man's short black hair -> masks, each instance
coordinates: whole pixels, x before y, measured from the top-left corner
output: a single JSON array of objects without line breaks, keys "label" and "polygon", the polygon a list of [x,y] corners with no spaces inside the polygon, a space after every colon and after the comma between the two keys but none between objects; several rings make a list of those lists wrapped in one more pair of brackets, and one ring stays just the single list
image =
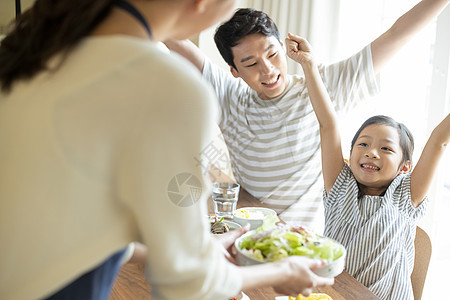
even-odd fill
[{"label": "man's short black hair", "polygon": [[280,43],[279,31],[276,25],[270,17],[266,13],[250,8],[244,8],[236,11],[232,18],[218,27],[214,37],[215,42],[218,49],[225,62],[235,68],[234,57],[231,48],[239,44],[240,39],[252,34],[261,34],[268,37],[275,36]]}]

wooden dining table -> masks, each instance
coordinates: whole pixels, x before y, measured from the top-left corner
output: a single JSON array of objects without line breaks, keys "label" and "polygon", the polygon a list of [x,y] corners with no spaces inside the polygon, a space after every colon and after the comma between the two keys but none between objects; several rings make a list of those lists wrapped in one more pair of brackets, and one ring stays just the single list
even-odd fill
[{"label": "wooden dining table", "polygon": [[[150,292],[151,288],[150,284],[145,280],[144,273],[144,265],[127,263],[122,266],[113,286],[109,300],[128,300],[132,299],[147,300],[152,300]],[[335,283],[331,286],[314,288],[312,292],[319,293],[323,293],[327,294],[334,300],[349,300],[358,299],[371,300],[379,299],[373,293],[344,270],[341,274],[335,277]],[[278,296],[282,296],[269,287],[242,291],[252,300],[273,300]],[[244,190],[240,190],[237,208],[257,206],[265,206],[260,202]],[[208,200],[208,211],[212,216],[214,213],[213,204],[211,199]]]}]

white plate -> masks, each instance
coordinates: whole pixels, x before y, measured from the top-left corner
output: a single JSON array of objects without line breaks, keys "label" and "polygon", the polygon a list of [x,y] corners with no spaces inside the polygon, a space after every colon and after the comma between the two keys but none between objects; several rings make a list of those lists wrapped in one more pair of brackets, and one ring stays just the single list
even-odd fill
[{"label": "white plate", "polygon": [[[289,297],[287,296],[279,296],[275,297],[275,300],[289,300]],[[323,293],[318,293],[319,295]],[[325,295],[324,293],[323,295]]]},{"label": "white plate", "polygon": [[[235,222],[230,221],[226,220],[224,220],[221,222],[228,224],[228,225],[230,229],[230,231],[233,230],[243,227],[241,225]],[[214,221],[214,217],[208,217],[210,222],[212,223]]]},{"label": "white plate", "polygon": [[250,299],[245,293],[241,292],[242,294],[242,298],[239,300],[250,300]]},{"label": "white plate", "polygon": [[237,299],[240,300],[250,300],[250,299],[244,292],[240,292],[240,293]]}]

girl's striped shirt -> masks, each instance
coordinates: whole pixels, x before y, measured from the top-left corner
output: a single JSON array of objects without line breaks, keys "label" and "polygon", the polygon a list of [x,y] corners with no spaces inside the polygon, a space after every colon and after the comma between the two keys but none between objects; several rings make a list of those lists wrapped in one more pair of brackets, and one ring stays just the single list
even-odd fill
[{"label": "girl's striped shirt", "polygon": [[408,300],[413,299],[412,287],[410,278],[414,264],[414,243],[417,220],[425,214],[428,199],[426,198],[419,207],[414,208],[411,202],[410,189],[410,174],[401,174],[394,179],[383,196],[365,196],[358,200],[358,185],[348,165],[346,164],[337,179],[328,196],[324,193],[325,223],[325,235],[343,244],[347,251],[345,268],[355,278],[366,286],[382,300]]}]

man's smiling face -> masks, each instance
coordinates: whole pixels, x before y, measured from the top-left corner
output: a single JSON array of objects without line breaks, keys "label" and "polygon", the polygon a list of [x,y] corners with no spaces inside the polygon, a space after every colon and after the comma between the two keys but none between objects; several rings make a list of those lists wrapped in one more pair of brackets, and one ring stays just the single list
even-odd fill
[{"label": "man's smiling face", "polygon": [[232,48],[236,69],[230,66],[233,76],[242,78],[250,87],[257,92],[258,96],[262,99],[267,100],[275,98],[279,96],[284,92],[288,85],[287,74],[287,63],[283,45],[273,36],[268,37],[261,34],[254,34],[244,37],[237,45]]}]

